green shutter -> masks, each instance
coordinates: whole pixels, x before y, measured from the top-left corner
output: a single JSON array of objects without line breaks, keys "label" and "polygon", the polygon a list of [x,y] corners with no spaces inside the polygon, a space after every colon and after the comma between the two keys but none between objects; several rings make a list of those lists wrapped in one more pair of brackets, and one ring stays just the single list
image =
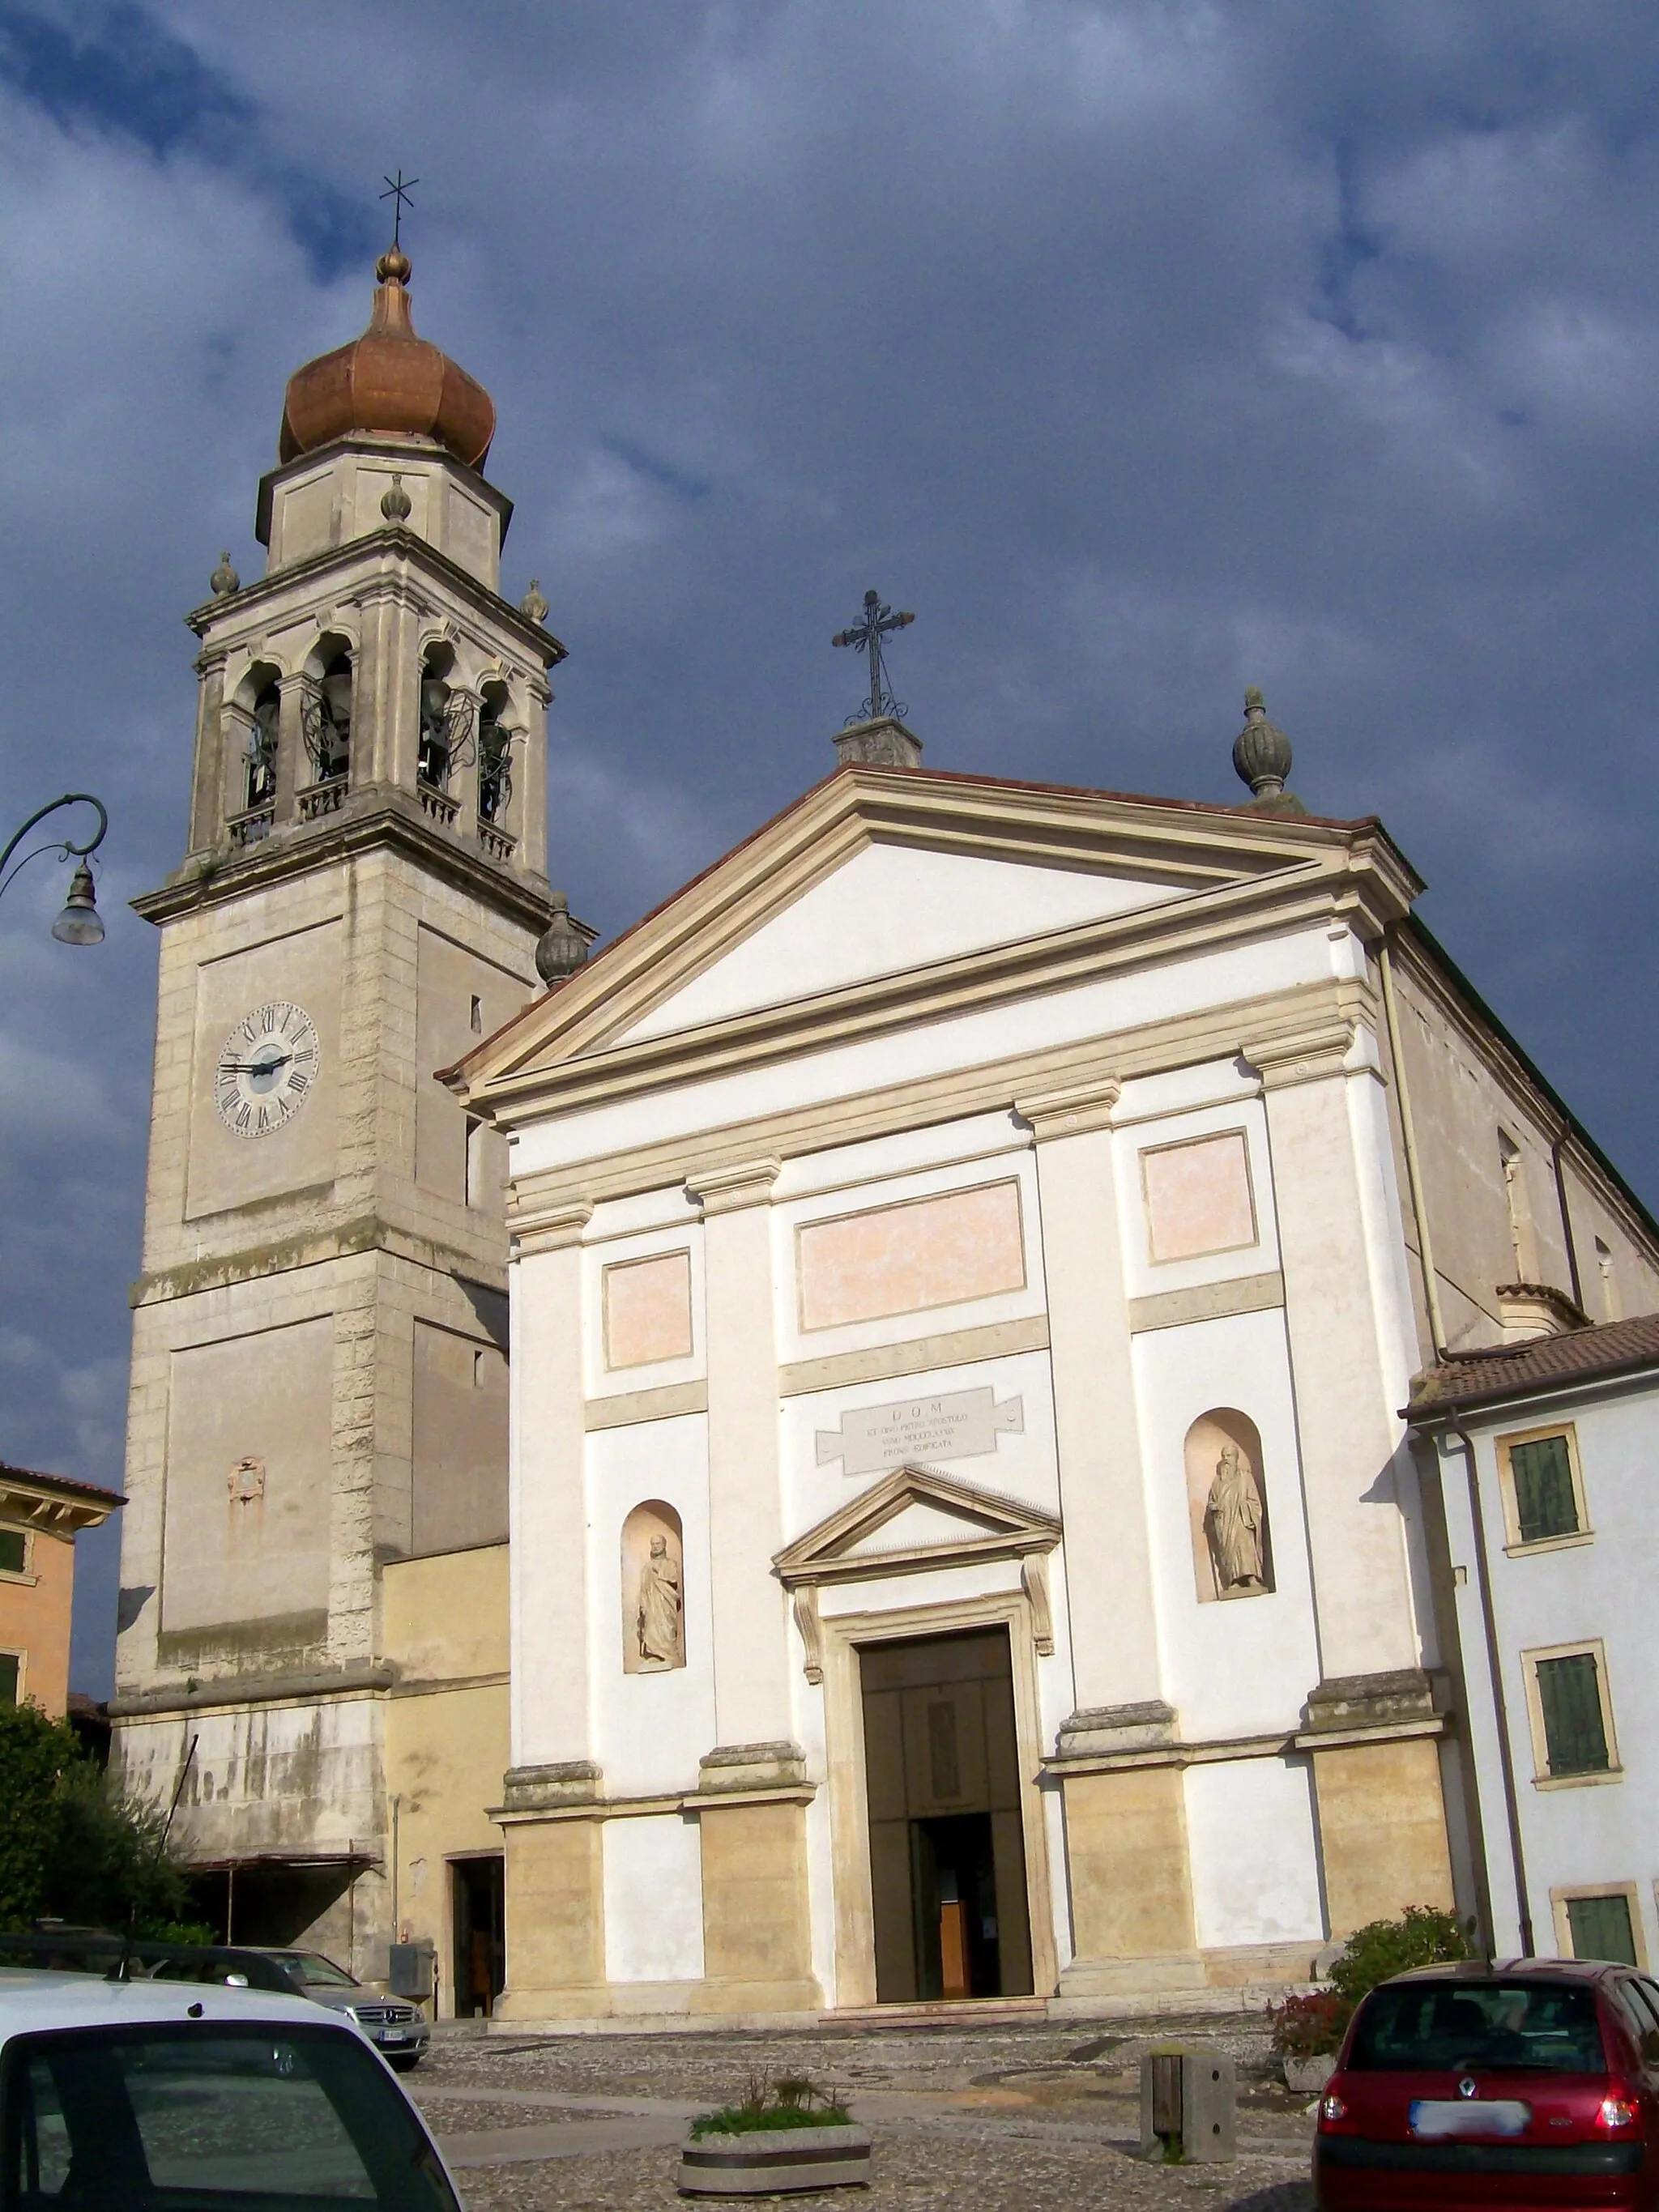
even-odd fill
[{"label": "green shutter", "polygon": [[0,1572],[21,1575],[25,1571],[27,1541],[26,1533],[18,1530],[0,1529]]},{"label": "green shutter", "polygon": [[1610,1763],[1598,1683],[1596,1658],[1591,1652],[1537,1662],[1536,1671],[1550,1776],[1553,1777],[1607,1771]]},{"label": "green shutter", "polygon": [[12,1653],[0,1653],[0,1705],[16,1705],[20,1668],[20,1656]]},{"label": "green shutter", "polygon": [[1579,1532],[1579,1518],[1573,1489],[1567,1439],[1565,1435],[1545,1437],[1510,1448],[1510,1464],[1514,1487],[1520,1540],[1524,1544]]},{"label": "green shutter", "polygon": [[1573,1958],[1622,1962],[1633,1967],[1638,1966],[1628,1897],[1621,1894],[1569,1899],[1566,1905]]}]

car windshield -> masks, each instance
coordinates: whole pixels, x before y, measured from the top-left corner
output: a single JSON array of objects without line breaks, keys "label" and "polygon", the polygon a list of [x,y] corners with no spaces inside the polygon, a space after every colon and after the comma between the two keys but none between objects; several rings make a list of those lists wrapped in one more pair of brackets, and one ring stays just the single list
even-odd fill
[{"label": "car windshield", "polygon": [[280,1962],[293,1979],[307,1988],[351,1990],[359,1986],[355,1978],[322,1954],[300,1952],[276,1954]]},{"label": "car windshield", "polygon": [[61,2031],[14,2038],[0,2075],[0,2212],[324,2212],[324,2208],[382,2208],[384,2212],[460,2212],[456,2197],[410,2105],[377,2059],[350,2033],[282,2023],[274,2025],[205,2023]]},{"label": "car windshield", "polygon": [[1404,1982],[1384,1985],[1370,1994],[1360,2011],[1347,2064],[1361,2070],[1450,2070],[1463,2068],[1546,2069],[1570,2073],[1601,2072],[1606,2063],[1593,1989],[1585,1984],[1495,1979],[1491,1982]]}]

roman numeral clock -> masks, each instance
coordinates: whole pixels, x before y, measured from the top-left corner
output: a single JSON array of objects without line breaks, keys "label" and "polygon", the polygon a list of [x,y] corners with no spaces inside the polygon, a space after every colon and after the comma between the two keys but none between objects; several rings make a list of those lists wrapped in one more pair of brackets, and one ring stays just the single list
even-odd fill
[{"label": "roman numeral clock", "polygon": [[274,1001],[253,1007],[231,1031],[218,1054],[215,1075],[215,1103],[220,1118],[234,1136],[256,1139],[271,1133],[294,1117],[304,1104],[318,1073],[321,1049],[315,1024],[304,1008],[288,1001]]}]

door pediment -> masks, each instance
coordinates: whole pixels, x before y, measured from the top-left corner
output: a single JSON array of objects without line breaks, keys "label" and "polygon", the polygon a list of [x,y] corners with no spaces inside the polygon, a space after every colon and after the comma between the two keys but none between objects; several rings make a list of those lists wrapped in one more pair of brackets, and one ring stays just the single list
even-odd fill
[{"label": "door pediment", "polygon": [[1062,1530],[1059,1517],[1018,1500],[963,1483],[924,1466],[904,1464],[867,1488],[775,1555],[774,1567],[785,1586],[793,1589],[829,1583],[924,1571],[979,1559],[1018,1558],[1048,1553],[1060,1542]]}]

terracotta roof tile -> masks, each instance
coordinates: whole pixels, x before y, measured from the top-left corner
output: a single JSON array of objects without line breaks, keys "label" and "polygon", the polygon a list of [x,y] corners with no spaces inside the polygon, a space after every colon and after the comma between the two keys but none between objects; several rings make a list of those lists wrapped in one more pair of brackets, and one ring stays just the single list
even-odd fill
[{"label": "terracotta roof tile", "polygon": [[1460,1407],[1521,1395],[1554,1384],[1598,1379],[1659,1365],[1659,1313],[1540,1338],[1451,1353],[1416,1379],[1407,1415],[1413,1420],[1425,1419]]},{"label": "terracotta roof tile", "polygon": [[127,1500],[123,1495],[79,1480],[27,1468],[0,1460],[0,1480],[10,1479],[38,1485],[49,1490],[89,1499],[114,1507],[123,1506]]}]

